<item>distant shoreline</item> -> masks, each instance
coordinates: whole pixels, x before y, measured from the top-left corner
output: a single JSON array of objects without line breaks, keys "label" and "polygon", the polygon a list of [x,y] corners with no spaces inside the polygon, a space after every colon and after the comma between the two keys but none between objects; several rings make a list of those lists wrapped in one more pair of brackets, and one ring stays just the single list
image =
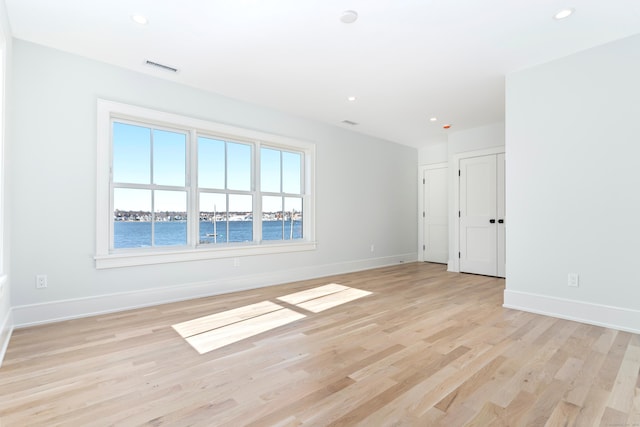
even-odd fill
[{"label": "distant shoreline", "polygon": [[[114,218],[114,222],[121,223],[148,223],[153,222],[149,220],[137,219],[122,219]],[[167,222],[176,223],[185,223],[188,221],[183,219],[179,220],[165,220],[161,219],[154,222],[163,223]],[[252,219],[245,220],[243,219],[229,219],[228,222],[252,222]],[[283,219],[264,219],[263,217],[262,222],[278,222],[283,221]],[[199,223],[200,222],[211,222],[211,219],[200,219]],[[227,219],[217,219],[216,222],[227,222]],[[294,222],[298,222],[303,220],[300,218],[294,218]],[[290,219],[284,219],[284,221],[289,223]]]}]

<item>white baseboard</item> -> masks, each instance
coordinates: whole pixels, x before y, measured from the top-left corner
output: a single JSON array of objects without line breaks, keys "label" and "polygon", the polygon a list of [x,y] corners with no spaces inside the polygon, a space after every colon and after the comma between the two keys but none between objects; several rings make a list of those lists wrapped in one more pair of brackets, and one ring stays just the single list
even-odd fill
[{"label": "white baseboard", "polygon": [[0,366],[1,366],[14,328],[11,308],[8,301],[9,297],[9,293],[7,289],[8,276],[5,274],[0,274],[0,303],[2,307],[6,307],[6,313],[2,319],[0,319]]},{"label": "white baseboard", "polygon": [[9,309],[6,314],[4,318],[0,324],[0,368],[4,359],[14,327],[13,322],[12,315],[12,311],[13,310]]},{"label": "white baseboard", "polygon": [[605,327],[640,334],[640,311],[636,310],[586,302],[515,291],[505,290],[503,307],[525,311]]},{"label": "white baseboard", "polygon": [[374,258],[350,262],[290,269],[280,271],[229,278],[215,279],[201,282],[180,284],[175,286],[112,294],[18,306],[13,307],[13,326],[18,328],[108,313],[221,294],[309,279],[364,270],[417,261],[417,253],[378,258]]}]

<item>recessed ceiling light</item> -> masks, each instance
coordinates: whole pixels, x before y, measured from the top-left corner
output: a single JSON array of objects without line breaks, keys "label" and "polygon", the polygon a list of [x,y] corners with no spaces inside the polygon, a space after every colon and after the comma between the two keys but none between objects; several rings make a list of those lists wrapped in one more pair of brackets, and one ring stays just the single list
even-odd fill
[{"label": "recessed ceiling light", "polygon": [[356,101],[357,98],[354,96],[350,96],[346,99],[348,99],[348,101],[352,102]]},{"label": "recessed ceiling light", "polygon": [[132,15],[131,18],[134,22],[141,25],[144,25],[148,24],[148,20],[145,16],[141,15]]},{"label": "recessed ceiling light", "polygon": [[348,24],[355,22],[357,20],[358,16],[357,12],[352,10],[347,10],[342,13],[342,14],[340,18],[341,22]]},{"label": "recessed ceiling light", "polygon": [[575,9],[571,8],[567,8],[559,11],[555,14],[554,14],[553,18],[556,20],[560,20],[565,19],[572,15],[575,11]]},{"label": "recessed ceiling light", "polygon": [[437,118],[436,117],[432,117],[431,116],[430,121],[433,122],[437,121]]}]

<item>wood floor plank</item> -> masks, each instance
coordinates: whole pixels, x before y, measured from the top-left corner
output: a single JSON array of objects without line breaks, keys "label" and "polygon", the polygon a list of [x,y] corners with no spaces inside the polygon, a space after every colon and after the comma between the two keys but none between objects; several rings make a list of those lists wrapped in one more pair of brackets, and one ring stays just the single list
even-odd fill
[{"label": "wood floor plank", "polygon": [[362,421],[365,418],[375,409],[388,404],[409,390],[429,376],[443,368],[469,350],[468,348],[460,347],[448,354],[440,357],[434,356],[425,360],[420,360],[416,361],[416,365],[404,370],[400,375],[395,375],[396,384],[393,386],[380,392],[367,401],[362,403],[344,415],[328,424],[329,426],[348,425]]},{"label": "wood floor plank", "polygon": [[[446,266],[427,263],[412,263],[310,280],[15,330],[0,369],[0,426],[100,426],[109,425],[246,426],[421,426],[640,425],[640,335],[502,308],[504,279],[446,272]],[[202,355],[184,339],[202,341]]]},{"label": "wood floor plank", "polygon": [[600,425],[606,406],[609,395],[608,391],[603,390],[597,386],[593,386],[590,390],[581,406],[581,410],[575,421],[575,426],[584,426]]},{"label": "wood floor plank", "polygon": [[593,385],[593,378],[594,372],[597,372],[607,356],[597,351],[591,351],[584,354],[584,361],[579,370],[573,375],[566,377],[564,380],[567,385],[563,400],[576,405],[582,407]]},{"label": "wood floor plank", "polygon": [[629,345],[625,353],[619,370],[618,370],[616,378],[607,406],[613,409],[626,413],[631,411],[633,404],[634,394],[638,379],[638,373],[640,369],[640,346]]},{"label": "wood floor plank", "polygon": [[555,407],[551,415],[547,420],[545,424],[546,427],[567,426],[575,424],[575,420],[579,413],[581,408],[578,406],[568,402],[561,400]]},{"label": "wood floor plank", "polygon": [[514,343],[509,340],[504,340],[487,351],[479,355],[475,358],[462,369],[457,370],[447,377],[446,380],[439,383],[431,390],[423,395],[420,399],[413,404],[410,409],[421,417],[446,396],[466,381],[473,375],[489,363],[499,356]]},{"label": "wood floor plank", "polygon": [[[307,407],[317,401],[322,401],[354,383],[352,379],[345,377],[332,383],[314,390],[310,393],[303,395],[289,401],[287,405],[282,407],[276,411],[270,411],[265,415],[257,419],[246,424],[247,427],[256,427],[270,425],[284,420],[290,417],[294,413],[298,413],[302,411]],[[241,415],[240,419],[234,420],[231,422],[242,422],[246,421],[245,417]]]},{"label": "wood floor plank", "polygon": [[607,357],[601,367],[596,379],[597,385],[607,391],[611,391],[615,383],[616,378],[631,338],[631,334],[624,332],[617,332],[614,340],[607,354]]},{"label": "wood floor plank", "polygon": [[509,404],[501,415],[501,421],[509,424],[510,425],[524,425],[524,419],[537,400],[537,396],[522,390]]},{"label": "wood floor plank", "polygon": [[504,419],[504,414],[505,409],[491,402],[486,402],[480,411],[476,413],[474,417],[465,424],[466,427],[484,427],[488,426],[501,427],[507,427],[511,425],[508,421]]},{"label": "wood floor plank", "polygon": [[471,376],[463,383],[437,403],[436,402],[435,407],[446,413],[456,410],[457,407],[466,402],[467,398],[494,376],[497,370],[507,359],[502,356],[498,356]]},{"label": "wood floor plank", "polygon": [[[424,395],[428,393],[438,385],[444,382],[453,374],[457,372],[455,368],[448,366],[421,381],[405,393],[399,396],[387,405],[372,410],[371,414],[365,418],[359,423],[362,425],[375,425],[381,423],[387,423],[391,424],[396,420],[408,417],[410,421],[421,420],[428,418],[435,422],[435,420],[444,417],[445,413],[431,405],[430,409],[436,410],[430,414],[432,415],[422,414],[412,409],[416,401],[420,401]],[[414,423],[414,425],[432,425],[430,424],[424,424]]]},{"label": "wood floor plank", "polygon": [[[634,390],[634,395],[633,404],[627,420],[626,424],[632,426],[636,426],[636,425],[640,426],[640,385]],[[639,385],[640,383],[640,371],[638,377]]]},{"label": "wood floor plank", "polygon": [[605,410],[599,425],[608,427],[613,426],[626,426],[626,421],[628,417],[628,414],[618,411],[609,407],[608,406]]},{"label": "wood floor plank", "polygon": [[563,383],[557,380],[554,380],[545,386],[541,385],[535,394],[537,398],[535,402],[527,413],[524,420],[525,425],[545,425],[552,415],[555,408],[561,400],[563,392]]}]

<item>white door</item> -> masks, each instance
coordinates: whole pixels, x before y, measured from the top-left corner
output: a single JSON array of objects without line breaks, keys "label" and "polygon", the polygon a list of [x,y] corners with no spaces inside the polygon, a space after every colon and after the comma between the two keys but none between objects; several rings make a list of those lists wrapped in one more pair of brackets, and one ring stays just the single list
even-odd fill
[{"label": "white door", "polygon": [[494,276],[505,277],[505,193],[504,170],[504,153],[463,159],[460,161],[459,182],[460,208],[459,215],[460,237],[460,271],[464,272]]},{"label": "white door", "polygon": [[506,273],[505,269],[506,261],[505,252],[506,240],[505,219],[506,215],[505,208],[505,157],[504,153],[501,153],[496,156],[497,177],[497,230],[497,277],[506,277]]},{"label": "white door", "polygon": [[460,223],[460,271],[463,272],[487,275],[497,275],[497,265],[496,202],[497,195],[496,180],[496,155],[491,155],[460,160],[460,209],[459,213]]},{"label": "white door", "polygon": [[464,272],[502,277],[506,276],[505,267],[506,263],[505,254],[506,236],[505,214],[505,158],[504,153],[475,157],[460,160],[459,181],[459,224],[460,238],[459,245],[460,271]]},{"label": "white door", "polygon": [[442,263],[448,263],[448,184],[447,167],[425,168],[423,175],[423,234],[423,260],[431,262]]}]

